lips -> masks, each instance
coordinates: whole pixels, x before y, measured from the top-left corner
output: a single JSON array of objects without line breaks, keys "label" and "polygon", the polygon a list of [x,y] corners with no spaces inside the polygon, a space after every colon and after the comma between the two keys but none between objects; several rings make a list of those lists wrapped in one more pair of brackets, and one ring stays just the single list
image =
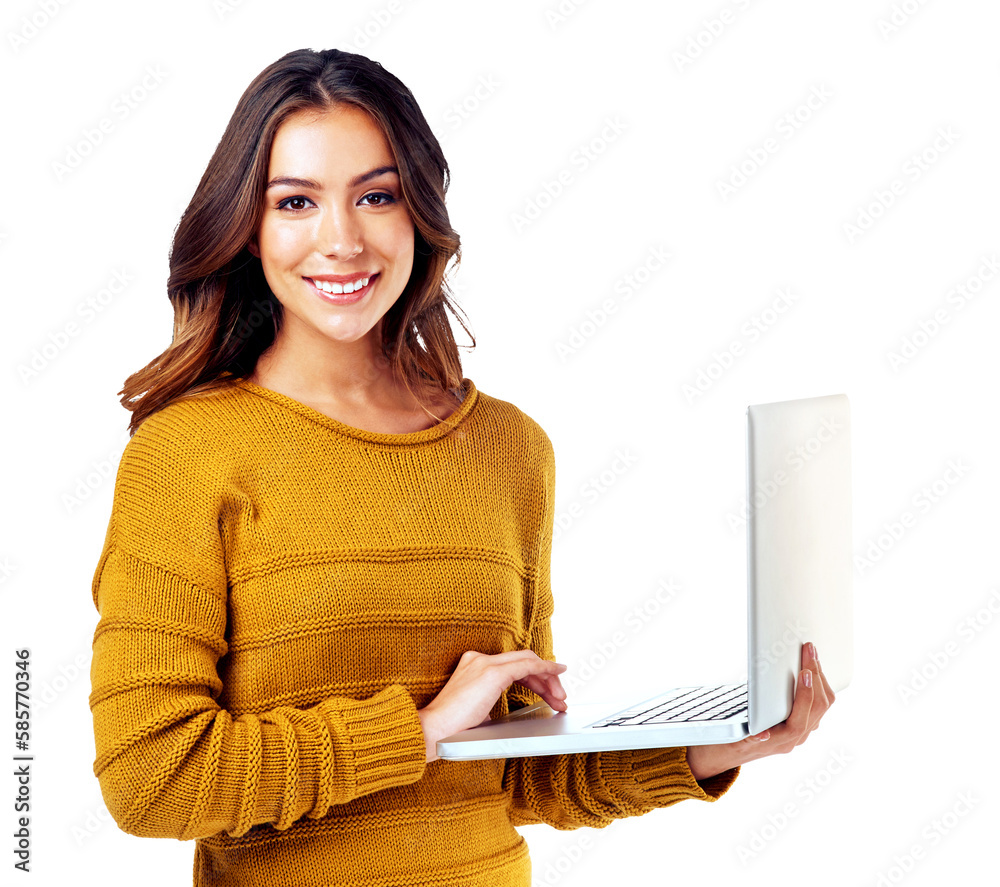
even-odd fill
[{"label": "lips", "polygon": [[[370,291],[377,281],[379,274],[369,275],[369,283],[361,289],[350,293],[327,293],[316,286],[312,278],[304,278],[315,294],[329,303],[340,305],[351,304],[360,300]],[[348,279],[343,282],[352,282],[364,278],[365,275],[358,275],[352,279]]]}]

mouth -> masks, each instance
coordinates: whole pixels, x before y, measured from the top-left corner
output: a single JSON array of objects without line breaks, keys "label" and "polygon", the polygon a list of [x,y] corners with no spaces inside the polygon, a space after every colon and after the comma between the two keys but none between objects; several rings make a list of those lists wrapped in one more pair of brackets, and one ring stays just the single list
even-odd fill
[{"label": "mouth", "polygon": [[[328,292],[324,289],[320,288],[312,278],[304,277],[315,294],[329,303],[340,305],[352,304],[364,298],[375,283],[380,274],[376,273],[368,277],[365,285],[350,292],[342,291],[352,284],[333,284],[332,288],[341,292]],[[363,283],[365,279],[363,278],[357,283]]]}]

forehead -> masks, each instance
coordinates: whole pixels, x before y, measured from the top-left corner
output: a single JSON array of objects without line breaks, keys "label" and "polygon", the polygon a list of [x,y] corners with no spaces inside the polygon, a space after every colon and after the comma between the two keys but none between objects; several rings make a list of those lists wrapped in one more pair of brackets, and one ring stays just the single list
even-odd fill
[{"label": "forehead", "polygon": [[269,171],[270,175],[325,171],[329,174],[358,172],[361,167],[368,168],[392,163],[393,155],[389,144],[379,125],[367,111],[354,105],[341,104],[330,110],[319,112],[314,109],[298,111],[289,116],[278,128],[271,148]]}]

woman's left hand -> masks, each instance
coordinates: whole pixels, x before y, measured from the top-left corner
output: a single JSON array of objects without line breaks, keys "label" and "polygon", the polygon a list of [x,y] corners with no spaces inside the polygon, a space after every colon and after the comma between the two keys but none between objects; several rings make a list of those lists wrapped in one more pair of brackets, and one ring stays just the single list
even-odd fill
[{"label": "woman's left hand", "polygon": [[770,755],[787,753],[805,741],[834,701],[835,696],[823,672],[813,643],[802,644],[800,671],[791,712],[785,721],[761,733],[733,743],[687,747],[687,763],[695,779],[700,781],[753,760]]}]

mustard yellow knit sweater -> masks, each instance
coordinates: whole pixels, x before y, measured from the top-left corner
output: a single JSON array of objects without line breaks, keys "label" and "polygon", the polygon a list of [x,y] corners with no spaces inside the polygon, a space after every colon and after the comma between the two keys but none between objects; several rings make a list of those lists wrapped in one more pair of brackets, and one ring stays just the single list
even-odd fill
[{"label": "mustard yellow knit sweater", "polygon": [[[530,885],[529,851],[514,826],[544,822],[559,829],[599,827],[689,798],[714,800],[731,786],[737,770],[699,784],[690,773],[683,748],[428,764],[418,711],[442,689],[466,649],[492,654],[529,647],[552,661],[550,557],[554,513],[555,464],[551,442],[540,426],[512,404],[487,396],[465,378],[463,403],[448,421],[412,434],[380,434],[349,427],[286,396],[241,379],[228,390],[172,403],[143,422],[125,448],[117,474],[111,518],[91,589],[100,618],[94,635],[90,701],[96,740],[95,772],[109,810],[122,830],[140,836],[195,840],[194,884],[257,887],[452,885],[495,887]],[[496,704],[493,717],[537,700],[531,692],[514,686]]]}]

